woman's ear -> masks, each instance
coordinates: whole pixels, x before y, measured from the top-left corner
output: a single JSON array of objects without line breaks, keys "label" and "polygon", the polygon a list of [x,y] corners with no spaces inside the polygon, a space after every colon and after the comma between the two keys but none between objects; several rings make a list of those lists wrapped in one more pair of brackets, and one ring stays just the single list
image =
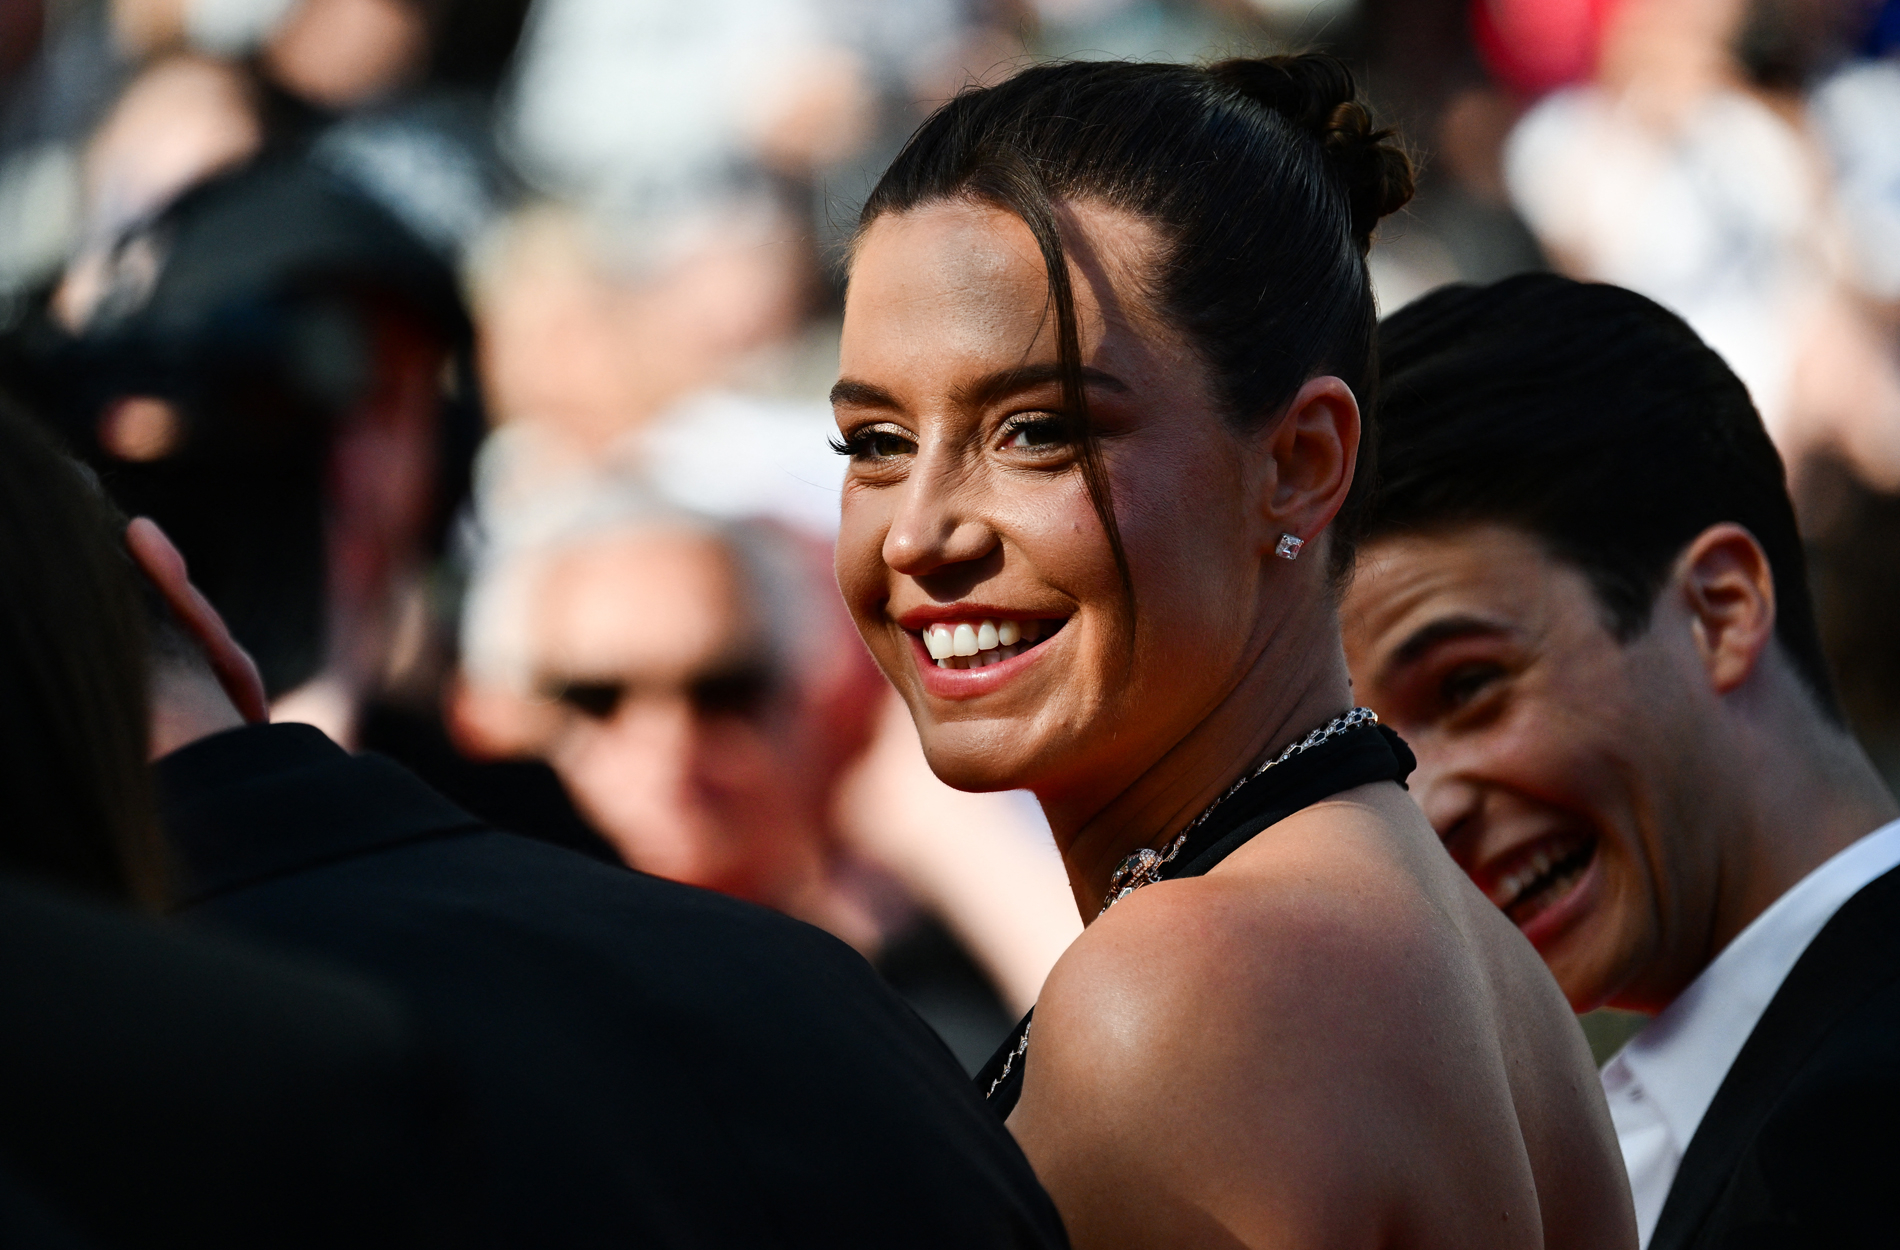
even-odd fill
[{"label": "woman's ear", "polygon": [[200,648],[224,692],[247,723],[261,723],[269,720],[269,704],[257,665],[232,636],[221,616],[200,591],[190,582],[184,557],[154,521],[141,516],[130,522],[124,539],[129,553],[166,602],[176,620]]},{"label": "woman's ear", "polygon": [[1266,431],[1257,515],[1264,521],[1263,551],[1273,551],[1285,534],[1306,542],[1325,529],[1344,503],[1353,481],[1361,433],[1360,411],[1351,389],[1338,377],[1324,376],[1308,380],[1288,405],[1282,417]]}]

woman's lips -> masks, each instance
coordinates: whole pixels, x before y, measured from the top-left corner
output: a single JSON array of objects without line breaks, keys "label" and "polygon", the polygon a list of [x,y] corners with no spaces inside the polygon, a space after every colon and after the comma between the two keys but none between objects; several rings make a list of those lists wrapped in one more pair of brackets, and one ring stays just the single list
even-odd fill
[{"label": "woman's lips", "polygon": [[994,691],[1033,664],[1051,638],[1067,623],[1063,619],[986,617],[932,622],[920,628],[906,630],[922,682],[927,692],[945,698],[971,698]]}]

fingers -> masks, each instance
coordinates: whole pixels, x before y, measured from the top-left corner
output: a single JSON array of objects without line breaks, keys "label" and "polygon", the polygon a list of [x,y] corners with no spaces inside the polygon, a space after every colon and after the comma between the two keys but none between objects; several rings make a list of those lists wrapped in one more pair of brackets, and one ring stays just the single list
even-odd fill
[{"label": "fingers", "polygon": [[184,557],[154,521],[142,516],[131,521],[124,536],[129,553],[166,601],[175,618],[201,650],[222,687],[246,722],[259,723],[269,720],[269,706],[261,676],[255,663],[236,640],[215,608],[190,581]]}]

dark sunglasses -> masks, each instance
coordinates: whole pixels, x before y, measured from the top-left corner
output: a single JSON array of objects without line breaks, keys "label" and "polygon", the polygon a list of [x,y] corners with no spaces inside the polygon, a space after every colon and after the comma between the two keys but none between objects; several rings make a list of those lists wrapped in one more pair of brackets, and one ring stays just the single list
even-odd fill
[{"label": "dark sunglasses", "polygon": [[682,691],[697,717],[704,719],[758,719],[769,706],[777,685],[768,666],[762,663],[750,662],[711,670],[691,677],[675,687],[664,687],[659,684],[618,681],[578,681],[558,684],[553,691],[555,699],[595,721],[612,720],[627,697],[644,693],[665,693],[675,689]]}]

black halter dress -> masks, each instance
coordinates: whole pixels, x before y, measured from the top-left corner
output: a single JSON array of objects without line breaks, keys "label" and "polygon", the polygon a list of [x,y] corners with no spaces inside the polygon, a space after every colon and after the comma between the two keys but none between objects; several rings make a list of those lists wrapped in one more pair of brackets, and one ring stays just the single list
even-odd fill
[{"label": "black halter dress", "polygon": [[[1377,781],[1396,781],[1402,785],[1416,766],[1415,756],[1398,734],[1383,725],[1368,723],[1351,728],[1253,777],[1216,805],[1191,833],[1174,858],[1159,871],[1162,880],[1202,876],[1255,835],[1296,812],[1341,792]],[[978,1089],[998,1116],[1007,1117],[1020,1099],[1027,1056],[1025,1044],[1033,1014],[1032,1008],[975,1078]]]}]

